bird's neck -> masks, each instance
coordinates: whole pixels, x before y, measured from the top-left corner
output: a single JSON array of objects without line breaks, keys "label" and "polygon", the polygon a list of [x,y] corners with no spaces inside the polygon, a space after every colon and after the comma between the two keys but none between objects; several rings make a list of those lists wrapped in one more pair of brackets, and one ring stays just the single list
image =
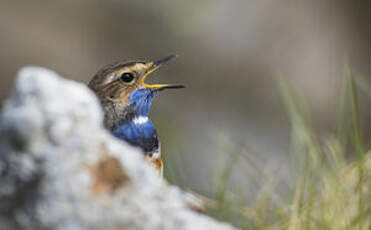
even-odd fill
[{"label": "bird's neck", "polygon": [[148,117],[153,99],[157,95],[158,91],[147,90],[143,90],[139,89],[132,92],[129,97],[128,104],[124,105],[118,102],[114,101],[107,100],[102,103],[104,111],[105,117],[104,122],[105,120],[105,127],[110,130],[113,131],[119,127],[124,124],[132,121],[140,117]]},{"label": "bird's neck", "polygon": [[126,141],[133,145],[142,149],[144,153],[153,153],[158,151],[159,146],[157,134],[155,128],[151,122],[148,117],[153,98],[157,95],[157,91],[145,90],[137,90],[132,92],[129,98],[129,103],[122,115],[122,117],[118,116],[118,119],[112,127],[111,130],[113,134],[117,137]]}]

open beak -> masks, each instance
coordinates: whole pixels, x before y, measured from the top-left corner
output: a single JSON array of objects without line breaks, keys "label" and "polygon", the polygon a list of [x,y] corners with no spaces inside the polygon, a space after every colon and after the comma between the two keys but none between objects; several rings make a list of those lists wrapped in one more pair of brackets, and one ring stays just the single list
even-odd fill
[{"label": "open beak", "polygon": [[175,55],[171,55],[169,56],[168,56],[159,60],[152,62],[149,63],[149,67],[147,71],[143,77],[141,79],[141,85],[145,87],[147,89],[159,90],[170,89],[175,89],[182,88],[186,87],[184,85],[176,84],[149,84],[145,83],[146,78],[153,72],[160,68],[161,65],[177,56]]}]

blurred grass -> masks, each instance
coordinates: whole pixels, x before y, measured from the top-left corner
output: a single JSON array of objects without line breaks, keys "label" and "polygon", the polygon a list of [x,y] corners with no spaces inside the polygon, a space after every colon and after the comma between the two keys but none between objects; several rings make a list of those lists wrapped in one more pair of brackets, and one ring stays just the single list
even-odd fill
[{"label": "blurred grass", "polygon": [[[214,197],[216,201],[216,207],[208,213],[221,220],[230,222],[236,226],[246,230],[273,229],[303,230],[316,229],[330,230],[328,229],[357,229],[362,230],[371,229],[371,151],[366,152],[362,137],[358,98],[358,87],[364,93],[371,98],[371,85],[361,78],[355,78],[350,70],[344,80],[338,113],[336,130],[327,137],[319,137],[312,128],[309,109],[301,95],[295,91],[283,80],[278,80],[279,90],[292,127],[291,134],[290,154],[291,162],[291,177],[284,192],[280,192],[278,187],[282,182],[273,173],[269,175],[260,172],[262,163],[243,156],[242,152],[245,146],[238,144],[234,146],[225,142],[221,147],[227,158],[227,163],[218,167],[218,172],[214,189]],[[257,182],[258,189],[247,199],[231,188],[229,184],[230,176],[235,167],[240,167],[245,174],[246,179]],[[251,174],[251,170],[259,171]]]}]

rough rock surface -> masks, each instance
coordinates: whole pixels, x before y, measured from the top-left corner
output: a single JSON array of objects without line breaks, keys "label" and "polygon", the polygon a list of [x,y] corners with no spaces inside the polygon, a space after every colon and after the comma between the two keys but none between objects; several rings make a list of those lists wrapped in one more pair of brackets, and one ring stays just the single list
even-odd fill
[{"label": "rough rock surface", "polygon": [[11,96],[4,105],[0,120],[0,229],[50,229],[77,230],[90,229],[167,230],[173,229],[182,230],[207,229],[220,230],[235,229],[229,225],[218,222],[208,217],[189,210],[186,206],[186,195],[176,187],[167,185],[142,158],[141,154],[135,149],[118,141],[103,129],[102,122],[103,117],[98,102],[93,94],[85,85],[61,78],[56,73],[42,68],[26,67],[21,70],[16,80],[16,85]]}]

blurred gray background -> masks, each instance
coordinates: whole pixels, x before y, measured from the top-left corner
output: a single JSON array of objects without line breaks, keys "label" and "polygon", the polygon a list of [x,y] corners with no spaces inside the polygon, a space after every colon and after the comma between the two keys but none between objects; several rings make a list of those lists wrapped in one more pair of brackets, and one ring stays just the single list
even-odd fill
[{"label": "blurred gray background", "polygon": [[[153,75],[151,81],[162,83],[182,83],[188,87],[183,90],[166,91],[157,97],[151,111],[152,122],[157,125],[167,166],[165,172],[170,181],[198,191],[209,192],[218,168],[228,154],[230,147],[242,143],[246,146],[245,157],[257,159],[261,163],[255,167],[262,170],[269,168],[279,175],[285,176],[288,172],[287,161],[290,128],[277,88],[276,80],[278,76],[285,79],[308,100],[316,130],[325,136],[334,128],[341,86],[347,63],[355,71],[366,78],[370,77],[371,1],[351,0],[196,0],[179,1],[161,0],[152,1],[138,0],[134,1],[114,0],[66,0],[62,1],[40,0],[0,0],[0,51],[1,101],[9,94],[17,70],[26,65],[38,65],[52,69],[66,77],[86,83],[99,68],[110,62],[136,59],[153,60],[171,54],[179,54],[178,58],[167,65]],[[370,114],[370,102],[361,97],[361,108],[365,137],[370,136],[367,120]],[[248,179],[236,172],[233,178],[237,184],[249,184]]]}]

